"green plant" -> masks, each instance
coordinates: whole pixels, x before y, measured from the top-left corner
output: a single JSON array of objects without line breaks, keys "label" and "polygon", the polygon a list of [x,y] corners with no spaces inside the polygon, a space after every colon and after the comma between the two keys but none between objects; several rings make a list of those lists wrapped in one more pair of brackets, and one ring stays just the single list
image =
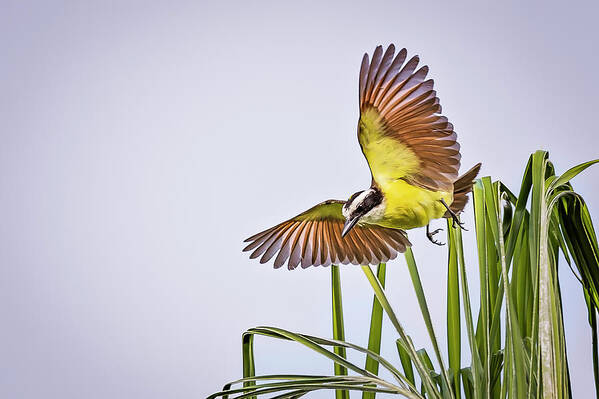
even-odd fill
[{"label": "green plant", "polygon": [[[379,265],[376,274],[369,265],[362,268],[374,292],[368,349],[344,341],[339,268],[332,266],[333,339],[326,339],[270,327],[251,328],[243,336],[243,379],[230,383],[208,398],[225,397],[245,398],[274,393],[276,398],[297,398],[315,390],[335,390],[338,399],[347,398],[349,391],[361,391],[363,399],[373,399],[378,392],[397,394],[410,398],[571,398],[558,269],[558,255],[560,251],[580,281],[587,306],[593,341],[593,362],[597,395],[599,399],[599,362],[596,312],[599,307],[599,252],[596,236],[588,210],[581,196],[574,192],[569,180],[599,160],[580,164],[557,177],[545,151],[538,151],[529,158],[518,195],[513,194],[505,185],[488,177],[477,180],[473,192],[478,258],[480,306],[477,313],[472,310],[460,229],[454,229],[448,221],[447,357],[440,351],[415,259],[411,249],[405,253],[406,262],[434,352],[436,367],[426,350],[416,348],[390,304],[385,291],[385,264]],[[255,376],[253,338],[257,335],[297,342],[332,360],[336,364],[334,376],[289,375],[271,375]],[[399,334],[396,341],[401,369],[379,355],[383,310]],[[471,364],[460,365],[462,311],[464,318]],[[345,350],[362,352],[366,357],[364,368],[345,360]],[[395,380],[387,382],[378,376],[379,366],[387,369]]]}]

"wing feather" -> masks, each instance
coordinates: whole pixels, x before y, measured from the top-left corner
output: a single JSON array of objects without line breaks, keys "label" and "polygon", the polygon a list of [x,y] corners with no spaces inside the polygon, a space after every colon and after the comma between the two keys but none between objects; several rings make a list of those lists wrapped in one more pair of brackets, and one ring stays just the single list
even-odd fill
[{"label": "wing feather", "polygon": [[[287,262],[288,269],[296,269],[300,264],[303,269],[312,266],[328,266],[332,264],[377,264],[395,258],[399,252],[404,252],[411,244],[402,231],[369,224],[357,224],[345,237],[341,236],[344,218],[341,211],[344,201],[330,200],[324,202],[293,218],[252,236],[245,241],[249,243],[243,251],[252,251],[250,258],[260,258],[260,263],[266,263],[274,257],[274,267],[279,268]],[[386,62],[383,56],[382,62]]]},{"label": "wing feather", "polygon": [[[357,236],[356,232],[350,231],[342,240],[346,245],[347,249],[352,253],[354,262],[351,263],[358,264],[367,264],[368,262],[366,261],[367,257],[364,253],[368,252],[361,244]],[[341,223],[336,223],[338,228],[341,232],[343,227]]]},{"label": "wing feather", "polygon": [[[396,96],[403,90],[406,90],[406,85],[409,77],[415,69],[420,59],[416,56],[409,60],[401,71],[394,77],[392,79],[380,95],[376,94],[373,103],[376,107],[382,110],[387,110],[393,106],[389,107],[389,103],[395,104],[398,99]],[[363,106],[367,104],[364,102]]]},{"label": "wing feather", "polygon": [[[266,238],[262,244],[250,255],[250,258],[256,258],[262,255],[270,248],[273,243],[279,236],[279,235],[283,233],[285,229],[290,223],[287,222],[275,227],[277,227],[270,234],[266,236]],[[251,250],[251,244],[249,244],[244,251],[248,251]]]},{"label": "wing feather", "polygon": [[278,232],[277,233],[274,239],[268,247],[260,260],[260,263],[266,263],[281,249],[284,238],[288,235],[289,231],[293,229],[296,224],[294,222],[290,222],[290,223]]},{"label": "wing feather", "polygon": [[390,45],[383,56],[380,67],[378,69],[375,78],[375,82],[379,82],[375,85],[373,85],[372,91],[376,91],[380,89],[386,79],[387,74],[392,66],[394,58],[395,47],[392,45]]},{"label": "wing feather", "polygon": [[[398,76],[398,73],[405,60],[407,56],[407,52],[406,49],[402,49],[393,60],[389,69],[381,80],[381,84],[377,86],[379,88],[375,92],[375,105],[378,105],[380,101],[388,91],[393,85]],[[394,46],[392,45],[388,48],[393,48],[394,51]],[[362,106],[363,102],[359,105]]]},{"label": "wing feather", "polygon": [[302,249],[300,263],[303,268],[307,267],[307,266],[312,258],[313,245],[311,243],[311,237],[313,237],[315,223],[313,221],[309,221],[303,241],[302,245],[303,247]]},{"label": "wing feather", "polygon": [[381,244],[380,243],[379,249],[382,253],[384,258],[390,259],[392,258],[392,254],[388,247],[388,245],[385,239],[376,231],[372,231],[371,233],[376,236],[379,240]]},{"label": "wing feather", "polygon": [[372,253],[367,245],[364,240],[363,234],[361,230],[358,229],[354,231],[352,230],[348,236],[352,239],[353,242],[356,247],[361,249],[360,253],[361,257],[360,264],[369,264],[373,263]]},{"label": "wing feather", "polygon": [[292,243],[290,243],[290,254],[288,264],[288,269],[293,269],[297,267],[301,261],[302,257],[303,247],[303,243],[305,236],[307,224],[311,222],[306,220],[301,223],[295,236]]},{"label": "wing feather", "polygon": [[277,229],[279,229],[282,227],[279,225],[272,227],[272,228],[260,233],[253,236],[245,240],[244,242],[247,242],[252,241],[251,243],[244,248],[244,251],[248,251],[253,249],[259,246],[260,245],[270,237],[272,232]]},{"label": "wing feather", "polygon": [[277,268],[281,267],[290,256],[291,248],[291,243],[297,233],[298,229],[302,224],[301,222],[295,222],[290,229],[286,232],[283,243],[280,247],[277,255],[274,262],[274,267]]},{"label": "wing feather", "polygon": [[333,263],[339,263],[341,259],[338,259],[338,254],[336,246],[337,244],[331,236],[331,231],[329,225],[328,220],[324,220],[322,223],[322,228],[323,232],[322,239],[323,245],[326,245],[328,257],[327,260],[329,260]]},{"label": "wing feather", "polygon": [[363,230],[362,232],[364,236],[365,241],[372,252],[374,257],[373,260],[373,264],[382,262],[385,257],[383,252],[380,248],[382,244],[374,234],[369,230]]},{"label": "wing feather", "polygon": [[407,50],[401,49],[394,58],[395,48],[392,44],[383,52],[382,46],[376,47],[371,63],[367,53],[363,58],[360,73],[359,89],[360,99],[360,119],[358,129],[358,137],[361,147],[370,167],[374,183],[382,187],[388,182],[403,178],[409,183],[434,191],[441,190],[451,192],[459,170],[461,156],[457,136],[453,130],[453,125],[441,114],[441,107],[432,79],[425,80],[429,70],[428,66],[417,67],[420,61],[418,56],[414,56],[404,63],[407,57]]},{"label": "wing feather", "polygon": [[321,249],[321,264],[327,266],[333,263],[333,257],[331,253],[331,249],[329,244],[325,237],[327,233],[327,229],[325,229],[324,223],[318,223],[319,227],[319,231],[320,233],[318,238]]},{"label": "wing feather", "polygon": [[381,65],[382,57],[382,46],[378,45],[374,52],[371,64],[372,68],[369,68],[366,86],[366,96],[369,97],[372,93],[374,83],[375,79],[378,74],[379,66]]},{"label": "wing feather", "polygon": [[328,236],[333,245],[335,256],[335,263],[339,263],[346,264],[350,263],[349,256],[344,250],[342,243],[334,229],[333,224],[330,220],[325,221],[328,231]]},{"label": "wing feather", "polygon": [[[321,242],[322,238],[321,231],[322,233],[322,223],[315,222],[315,235],[313,240],[315,247],[313,251],[313,256],[311,264],[316,265],[322,264],[326,261],[326,257],[325,250]],[[310,263],[305,264],[307,265],[301,267],[309,267]]]}]

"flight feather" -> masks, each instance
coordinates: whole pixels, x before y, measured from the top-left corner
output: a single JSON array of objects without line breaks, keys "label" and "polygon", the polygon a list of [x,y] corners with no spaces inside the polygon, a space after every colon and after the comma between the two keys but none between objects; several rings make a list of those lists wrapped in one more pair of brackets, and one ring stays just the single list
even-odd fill
[{"label": "flight feather", "polygon": [[293,269],[300,265],[304,268],[311,266],[328,266],[332,264],[354,264],[358,265],[377,264],[393,259],[411,245],[404,231],[370,224],[358,224],[343,238],[341,234],[344,222],[342,211],[344,201],[328,200],[315,206],[293,218],[246,239],[249,244],[243,250],[252,252],[250,258],[260,258],[260,263],[265,263],[275,257],[274,267],[278,268],[287,263],[288,269]]},{"label": "flight feather", "polygon": [[377,46],[371,61],[366,53],[362,61],[360,73],[359,92],[360,117],[358,125],[358,140],[369,165],[375,184],[384,186],[386,182],[402,179],[413,185],[435,191],[451,192],[460,166],[460,148],[452,125],[441,113],[440,102],[433,88],[434,84],[432,79],[425,80],[429,69],[426,65],[417,69],[419,61],[418,55],[407,60],[407,52],[404,48],[396,54],[394,46],[390,45],[383,54],[382,46]]}]

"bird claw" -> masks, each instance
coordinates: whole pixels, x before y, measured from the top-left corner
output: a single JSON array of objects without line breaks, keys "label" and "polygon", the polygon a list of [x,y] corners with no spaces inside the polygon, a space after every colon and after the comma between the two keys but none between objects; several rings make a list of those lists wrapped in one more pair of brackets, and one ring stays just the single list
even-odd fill
[{"label": "bird claw", "polygon": [[445,245],[445,244],[438,241],[433,238],[434,235],[443,230],[444,229],[439,228],[431,232],[427,232],[426,235],[429,240],[430,241],[435,244],[439,246],[441,246]]},{"label": "bird claw", "polygon": [[456,217],[452,217],[452,227],[454,228],[458,227],[465,231],[467,231],[469,230],[464,227],[465,223],[466,222],[460,222],[458,218]]},{"label": "bird claw", "polygon": [[458,215],[453,211],[450,208],[442,198],[440,201],[444,206],[447,210],[447,212],[451,215],[452,221],[452,227],[456,229],[456,225],[460,227],[460,228],[465,231],[469,231],[464,227],[463,228],[464,223],[460,222]]}]

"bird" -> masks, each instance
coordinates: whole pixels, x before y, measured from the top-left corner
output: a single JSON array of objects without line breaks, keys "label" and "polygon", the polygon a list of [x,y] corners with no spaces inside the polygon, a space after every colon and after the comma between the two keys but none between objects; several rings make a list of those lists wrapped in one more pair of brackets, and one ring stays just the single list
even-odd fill
[{"label": "bird", "polygon": [[375,48],[371,60],[367,52],[363,56],[359,74],[359,114],[357,134],[360,147],[367,161],[371,174],[371,187],[353,194],[346,200],[327,200],[290,219],[246,239],[244,252],[251,251],[250,259],[260,258],[260,263],[268,263],[274,256],[274,268],[281,268],[286,262],[289,269],[338,264],[375,265],[391,260],[411,246],[406,230],[426,226],[426,236],[432,243],[443,245],[433,237],[441,230],[429,231],[429,221],[441,218],[453,219],[452,226],[464,228],[457,215],[463,211],[482,163],[477,164],[462,175],[458,176],[461,161],[460,146],[453,126],[441,112],[441,107],[432,79],[426,79],[429,69],[426,65],[418,68],[420,57],[416,55],[407,60],[407,49],[396,52],[392,43],[384,50],[380,45]]}]

